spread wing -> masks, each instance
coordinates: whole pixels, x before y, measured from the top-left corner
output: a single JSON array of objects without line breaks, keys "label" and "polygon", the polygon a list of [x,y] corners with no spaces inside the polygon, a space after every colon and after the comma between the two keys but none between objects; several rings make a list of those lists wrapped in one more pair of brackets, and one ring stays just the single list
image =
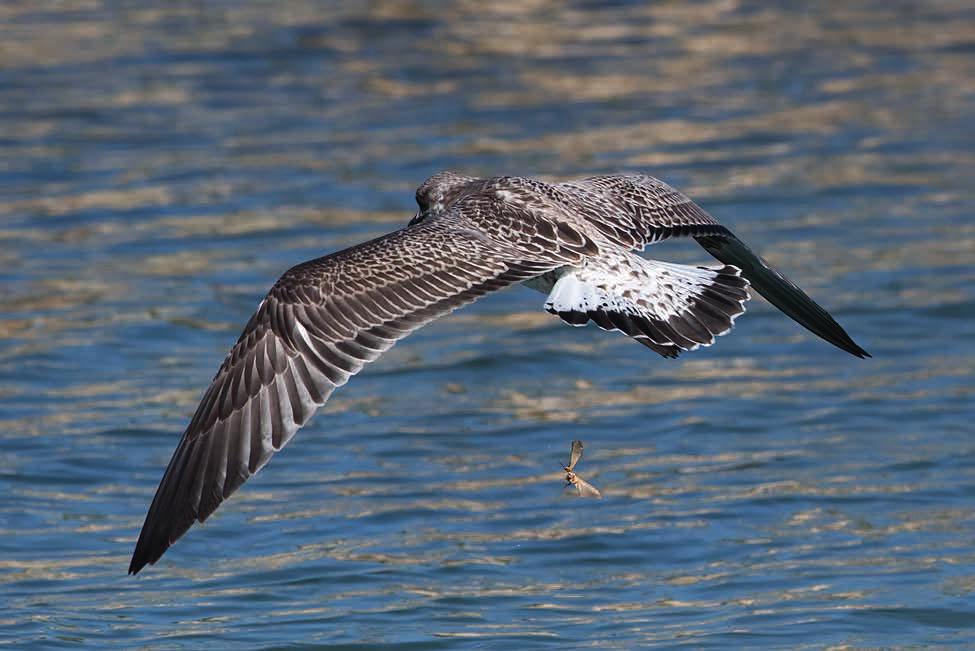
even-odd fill
[{"label": "spread wing", "polygon": [[402,338],[419,327],[483,295],[565,263],[563,259],[525,261],[479,233],[460,228],[443,220],[431,220],[288,270],[274,285],[221,365],[175,451],[155,495],[136,546],[129,570],[131,574],[154,562],[197,521],[203,521],[292,438],[335,389]]},{"label": "spread wing", "polygon": [[647,245],[670,237],[693,236],[709,253],[722,262],[739,268],[754,289],[785,314],[818,336],[841,349],[861,358],[871,356],[853,340],[829,313],[794,283],[773,267],[690,199],[664,182],[646,175],[609,175],[567,182],[556,185],[579,215],[594,225],[606,237],[617,244],[633,249],[642,249]]},{"label": "spread wing", "polygon": [[570,456],[570,462],[567,468],[569,471],[573,470],[576,465],[581,458],[583,453],[583,443],[579,440],[574,440],[571,445]]},{"label": "spread wing", "polygon": [[573,485],[578,496],[583,497],[590,497],[601,498],[601,492],[591,484],[577,475],[575,475]]}]

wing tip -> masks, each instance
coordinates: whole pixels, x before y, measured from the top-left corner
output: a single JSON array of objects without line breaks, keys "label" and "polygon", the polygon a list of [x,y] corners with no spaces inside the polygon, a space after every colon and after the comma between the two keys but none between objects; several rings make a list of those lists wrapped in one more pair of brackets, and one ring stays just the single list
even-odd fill
[{"label": "wing tip", "polygon": [[842,327],[826,313],[826,318],[817,323],[800,321],[787,312],[789,316],[795,319],[802,326],[823,340],[841,350],[861,359],[872,358],[871,354],[856,343]]},{"label": "wing tip", "polygon": [[850,337],[845,345],[835,344],[838,347],[856,357],[862,359],[874,357],[871,354],[854,342]]},{"label": "wing tip", "polygon": [[148,564],[152,564],[144,560],[137,560],[133,558],[129,566],[127,575],[132,576],[136,575]]},{"label": "wing tip", "polygon": [[140,571],[148,565],[153,565],[162,554],[153,554],[144,549],[138,544],[128,567],[128,575],[131,576],[137,575]]},{"label": "wing tip", "polygon": [[128,575],[135,575],[148,565],[154,565],[168,549],[172,543],[165,538],[157,535],[152,535],[147,523],[143,528],[135,547],[128,569]]},{"label": "wing tip", "polygon": [[[810,324],[799,322],[802,326],[825,341],[850,354],[861,359],[873,357],[870,353],[856,343],[843,327],[824,310],[823,314],[818,323]],[[814,325],[818,327],[810,327]]]},{"label": "wing tip", "polygon": [[147,565],[154,565],[167,551],[178,540],[190,529],[195,522],[202,522],[195,510],[191,513],[169,517],[161,517],[160,512],[164,510],[159,506],[160,496],[157,492],[136,543],[128,570],[128,575],[135,575]]},{"label": "wing tip", "polygon": [[727,265],[738,267],[754,289],[773,305],[809,331],[831,344],[861,359],[872,357],[866,350],[859,346],[825,309],[808,296],[804,291],[748,248],[746,244],[732,234],[726,237],[697,237],[697,241],[713,256]]}]

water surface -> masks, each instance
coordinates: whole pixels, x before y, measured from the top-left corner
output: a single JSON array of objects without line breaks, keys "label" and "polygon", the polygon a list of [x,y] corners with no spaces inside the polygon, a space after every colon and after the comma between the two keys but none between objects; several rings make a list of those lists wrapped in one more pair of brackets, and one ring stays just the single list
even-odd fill
[{"label": "water surface", "polygon": [[[0,11],[0,641],[24,648],[372,648],[774,648],[969,647],[975,640],[975,292],[975,201],[975,13],[968,3],[626,3],[550,2],[358,4],[290,2],[129,3],[81,0],[63,3],[5,2]],[[682,188],[820,299],[875,358],[861,362],[817,340],[758,299],[719,344],[672,362],[620,336],[564,326],[541,311],[542,296],[520,288],[490,297],[417,333],[343,388],[285,451],[216,513],[135,579],[124,576],[135,538],[165,464],[209,379],[267,288],[289,266],[397,228],[411,218],[414,186],[443,167],[474,174],[533,174],[555,179],[628,169],[652,173]],[[587,442],[582,474],[604,491],[601,502],[563,498],[560,468],[573,437]],[[706,262],[699,248],[667,245],[652,250],[663,259]]]}]

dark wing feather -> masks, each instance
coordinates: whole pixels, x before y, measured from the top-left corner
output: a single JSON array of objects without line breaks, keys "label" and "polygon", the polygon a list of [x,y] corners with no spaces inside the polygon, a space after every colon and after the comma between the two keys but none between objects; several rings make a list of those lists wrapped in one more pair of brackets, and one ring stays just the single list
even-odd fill
[{"label": "dark wing feather", "polygon": [[281,449],[338,387],[400,339],[421,326],[485,294],[549,270],[564,261],[522,261],[478,233],[460,229],[442,220],[433,220],[296,267],[285,273],[260,305],[218,371],[185,432],[160,483],[136,545],[129,570],[131,574],[154,562],[197,521],[201,522]]},{"label": "dark wing feather", "polygon": [[578,496],[583,497],[589,497],[602,498],[601,494],[599,490],[591,484],[577,475],[575,475],[573,483],[576,489]]},{"label": "dark wing feather", "polygon": [[832,316],[794,283],[752,251],[728,229],[722,226],[689,198],[662,181],[646,175],[597,176],[553,186],[565,193],[580,215],[590,222],[612,241],[634,249],[642,249],[647,245],[673,236],[692,236],[720,262],[738,267],[754,289],[785,314],[813,333],[841,349],[861,358],[871,356],[864,349],[857,345]]},{"label": "dark wing feather", "polygon": [[776,307],[799,324],[826,341],[859,358],[871,357],[869,353],[859,346],[825,309],[817,303],[793,282],[752,251],[739,239],[731,234],[722,237],[712,236],[695,238],[705,249],[721,262],[740,268],[743,276],[748,279],[752,287]]}]

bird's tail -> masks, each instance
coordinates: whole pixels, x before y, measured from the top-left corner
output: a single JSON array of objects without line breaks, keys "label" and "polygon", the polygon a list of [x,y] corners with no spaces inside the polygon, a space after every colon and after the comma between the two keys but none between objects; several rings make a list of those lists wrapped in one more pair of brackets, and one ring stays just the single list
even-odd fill
[{"label": "bird's tail", "polygon": [[664,357],[676,357],[682,352],[713,344],[715,337],[730,331],[736,317],[745,311],[744,303],[748,299],[747,282],[733,265],[713,268],[689,266],[645,259],[630,252],[614,258],[591,259],[585,267],[564,272],[552,288],[545,306],[546,311],[557,315],[568,324],[580,326],[592,321],[603,329],[621,331]]},{"label": "bird's tail", "polygon": [[856,343],[825,309],[818,304],[796,285],[746,246],[741,240],[729,234],[728,236],[712,236],[695,238],[713,256],[721,262],[738,267],[754,289],[785,314],[807,329],[828,342],[849,353],[861,358],[870,357],[868,353]]}]

